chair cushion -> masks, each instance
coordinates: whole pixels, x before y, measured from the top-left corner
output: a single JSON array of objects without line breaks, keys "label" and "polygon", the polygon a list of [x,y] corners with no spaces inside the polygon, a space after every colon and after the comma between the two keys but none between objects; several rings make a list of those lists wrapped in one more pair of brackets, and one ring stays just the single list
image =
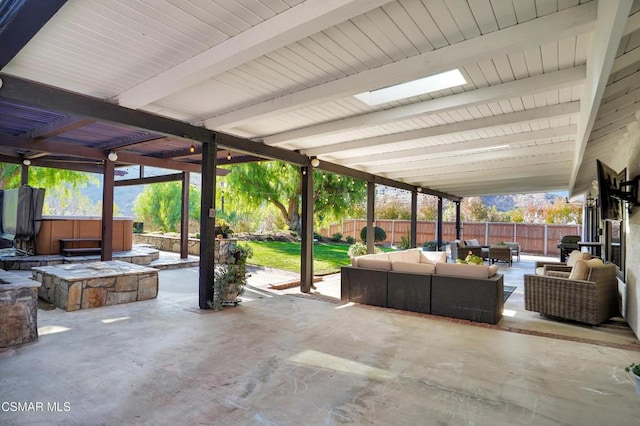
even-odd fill
[{"label": "chair cushion", "polygon": [[431,274],[435,273],[436,265],[431,264],[401,261],[392,261],[392,270],[398,272],[412,273],[419,274]]},{"label": "chair cushion", "polygon": [[468,278],[473,278],[486,279],[494,275],[498,269],[497,265],[493,265],[489,267],[485,265],[472,265],[468,264],[446,263],[441,262],[436,264],[436,274],[454,276],[458,276]]},{"label": "chair cushion", "polygon": [[378,253],[376,254],[370,254],[359,256],[355,258],[356,266],[362,268],[380,269],[389,270],[391,269],[391,264],[387,253]]},{"label": "chair cushion", "polygon": [[587,280],[589,276],[591,268],[603,265],[602,259],[597,258],[587,260],[578,260],[573,267],[569,276],[569,279],[574,280]]},{"label": "chair cushion", "polygon": [[426,252],[422,251],[420,258],[420,263],[425,263],[434,265],[439,262],[446,262],[447,254],[446,252]]},{"label": "chair cushion", "polygon": [[404,251],[401,251],[401,260],[405,262],[410,262],[419,263],[421,259],[422,248],[414,248],[413,249],[409,249]]},{"label": "chair cushion", "polygon": [[403,257],[403,255],[404,251],[394,251],[396,252],[391,252],[387,253],[388,260],[391,262],[394,261],[399,261],[404,260]]},{"label": "chair cushion", "polygon": [[591,255],[589,253],[583,252],[577,250],[573,250],[570,254],[567,259],[566,264],[568,266],[573,267],[575,264],[577,260],[586,260],[590,259]]},{"label": "chair cushion", "polygon": [[568,279],[573,280],[586,280],[589,272],[589,267],[586,262],[587,261],[581,260],[577,260],[574,264]]}]

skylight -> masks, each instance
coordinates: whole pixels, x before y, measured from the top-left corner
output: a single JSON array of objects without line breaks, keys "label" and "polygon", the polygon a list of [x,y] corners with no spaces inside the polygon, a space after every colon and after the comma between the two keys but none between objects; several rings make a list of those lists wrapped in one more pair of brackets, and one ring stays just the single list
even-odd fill
[{"label": "skylight", "polygon": [[441,73],[404,83],[372,91],[362,93],[353,95],[358,99],[367,104],[373,106],[398,100],[416,96],[449,88],[463,85],[467,83],[458,69]]}]

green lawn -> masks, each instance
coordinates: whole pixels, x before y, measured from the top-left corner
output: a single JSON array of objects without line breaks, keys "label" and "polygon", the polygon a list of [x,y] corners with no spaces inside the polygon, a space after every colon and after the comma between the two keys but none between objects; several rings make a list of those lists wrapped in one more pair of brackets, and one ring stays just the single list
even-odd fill
[{"label": "green lawn", "polygon": [[[265,241],[261,242],[251,241],[243,241],[239,243],[249,245],[253,251],[253,255],[248,261],[249,264],[268,267],[296,272],[300,272],[301,254],[301,243]],[[345,266],[350,264],[350,260],[347,253],[349,246],[348,244],[331,244],[319,243],[314,245],[314,275],[322,275],[339,272],[341,266]]]}]

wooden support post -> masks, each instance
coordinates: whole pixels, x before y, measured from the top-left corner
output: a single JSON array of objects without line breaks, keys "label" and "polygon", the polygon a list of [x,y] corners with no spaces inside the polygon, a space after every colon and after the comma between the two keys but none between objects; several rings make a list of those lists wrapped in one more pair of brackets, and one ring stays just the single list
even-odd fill
[{"label": "wooden support post", "polygon": [[313,191],[313,168],[306,166],[301,166],[300,172],[302,187],[302,225],[301,270],[300,291],[308,294],[313,286],[313,246],[314,242],[313,223],[313,200],[314,196]]},{"label": "wooden support post", "polygon": [[108,261],[112,260],[113,254],[113,214],[114,192],[114,174],[115,170],[114,163],[107,159],[104,162],[103,185],[102,216],[102,238],[101,247],[102,245],[101,258],[102,261]]},{"label": "wooden support post", "polygon": [[200,309],[210,309],[210,304],[213,300],[213,286],[215,262],[214,263],[215,243],[215,201],[217,150],[217,145],[215,141],[203,144],[202,149],[202,174],[201,197],[200,244],[199,277],[199,305]]},{"label": "wooden support post", "polygon": [[25,165],[26,164],[21,164],[21,181],[20,185],[23,186],[29,185],[28,184],[29,166]]},{"label": "wooden support post", "polygon": [[443,198],[438,196],[437,203],[437,213],[436,234],[437,246],[436,250],[439,251],[442,245],[443,225]]},{"label": "wooden support post", "polygon": [[456,214],[455,212],[456,220],[456,239],[459,240],[461,239],[461,233],[462,229],[461,222],[461,201],[456,201],[455,204]]},{"label": "wooden support post", "polygon": [[375,182],[371,181],[367,181],[367,223],[366,227],[367,253],[372,254],[375,250],[375,235],[374,226],[375,201]]},{"label": "wooden support post", "polygon": [[190,180],[190,176],[189,172],[182,172],[182,188],[181,223],[180,258],[185,260],[188,256],[188,235],[189,213],[189,200]]},{"label": "wooden support post", "polygon": [[410,218],[411,222],[410,227],[410,247],[413,248],[417,247],[417,195],[418,197],[417,191],[411,191],[411,214]]}]

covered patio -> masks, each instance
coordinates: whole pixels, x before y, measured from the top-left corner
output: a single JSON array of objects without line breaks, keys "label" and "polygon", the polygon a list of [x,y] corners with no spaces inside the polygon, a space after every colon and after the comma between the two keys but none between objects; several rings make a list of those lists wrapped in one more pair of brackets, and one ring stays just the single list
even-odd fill
[{"label": "covered patio", "polygon": [[[30,165],[92,171],[105,175],[103,221],[112,217],[114,177],[119,166],[135,164],[173,168],[187,187],[189,172],[203,172],[202,235],[213,234],[216,167],[226,161],[278,159],[300,167],[304,222],[300,286],[292,296],[252,286],[239,308],[218,312],[207,311],[213,270],[212,246],[203,245],[200,267],[160,272],[158,299],[77,312],[46,311],[39,316],[40,341],[0,353],[0,419],[9,423],[286,424],[636,424],[637,397],[623,368],[639,356],[634,343],[598,344],[582,334],[570,340],[517,331],[517,323],[504,323],[508,331],[334,302],[323,295],[310,294],[313,272],[313,167],[354,177],[368,182],[367,223],[373,225],[375,184],[391,185],[410,192],[414,223],[418,199],[426,194],[455,201],[478,195],[566,191],[570,199],[588,199],[588,237],[612,247],[610,222],[600,220],[595,200],[596,158],[633,178],[640,173],[638,106],[640,4],[636,1],[553,0],[488,2],[396,0],[321,0],[180,2],[109,2],[15,0],[3,3],[0,30],[0,160],[22,165],[25,176]],[[637,337],[640,323],[639,264],[635,261],[640,245],[640,214],[630,207],[621,222],[619,275],[623,314]],[[465,83],[375,103],[380,89],[457,69]],[[103,253],[109,253],[110,227],[103,227]],[[369,226],[369,250],[373,250],[373,226]]]},{"label": "covered patio", "polygon": [[59,309],[39,312],[40,339],[38,344],[1,353],[2,372],[0,395],[1,400],[42,402],[43,410],[20,411],[2,408],[2,420],[10,424],[32,424],[37,422],[147,424],[340,424],[344,423],[409,424],[605,424],[630,425],[636,422],[637,397],[623,366],[638,355],[638,349],[614,339],[599,339],[601,344],[588,343],[587,334],[574,334],[575,339],[544,337],[545,327],[537,334],[510,331],[382,309],[342,303],[329,297],[331,282],[319,283],[316,294],[269,290],[269,284],[287,277],[256,269],[240,306],[223,312],[202,311],[197,307],[198,269],[191,268],[160,271],[160,292],[156,300],[76,312],[71,315]]}]

